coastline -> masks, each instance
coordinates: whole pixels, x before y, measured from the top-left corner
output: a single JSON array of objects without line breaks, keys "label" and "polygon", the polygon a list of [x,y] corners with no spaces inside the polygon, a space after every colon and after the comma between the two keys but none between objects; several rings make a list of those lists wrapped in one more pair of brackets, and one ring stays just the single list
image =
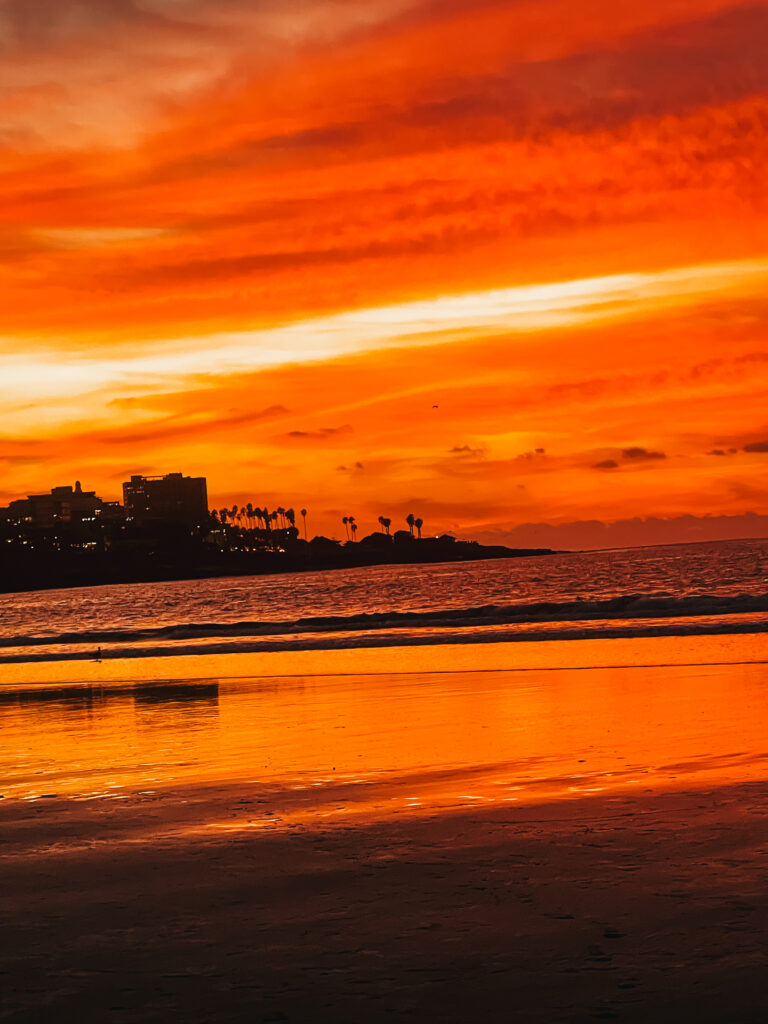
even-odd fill
[{"label": "coastline", "polygon": [[383,630],[372,635],[336,636],[331,634],[275,638],[268,635],[263,638],[187,643],[181,647],[177,641],[167,646],[135,646],[111,647],[96,656],[93,643],[81,644],[78,650],[0,654],[0,664],[5,665],[76,661],[136,660],[244,654],[421,647],[500,644],[559,643],[586,640],[596,635],[602,640],[697,636],[755,635],[768,632],[768,620],[761,617],[759,621],[746,619],[742,622],[709,622],[697,623],[687,619],[684,624],[668,622],[644,623],[629,623],[619,626],[606,626],[604,622],[597,623],[591,631],[585,628],[559,629],[550,633],[540,629],[517,632],[510,628],[486,627],[481,630],[455,628],[441,632],[435,629],[401,631],[388,634]]},{"label": "coastline", "polygon": [[542,642],[463,644],[369,646],[246,652],[204,653],[181,653],[174,657],[103,658],[21,661],[4,663],[0,691],[12,692],[19,686],[74,684],[109,687],[115,683],[140,684],[145,681],[191,681],[211,679],[289,678],[306,675],[311,677],[465,672],[532,671],[579,671],[597,668],[656,667],[683,665],[760,664],[768,662],[764,633],[733,633],[652,637],[555,639]]},{"label": "coastline", "polygon": [[76,588],[218,579],[321,573],[390,565],[423,565],[540,557],[569,553],[546,548],[521,549],[484,545],[471,541],[437,538],[412,539],[399,543],[380,535],[383,542],[367,547],[363,541],[343,544],[321,537],[309,542],[294,540],[285,550],[237,553],[200,542],[190,549],[147,557],[142,549],[119,548],[96,552],[44,551],[42,559],[33,558],[34,554],[9,548],[0,549],[0,593],[29,593]]}]

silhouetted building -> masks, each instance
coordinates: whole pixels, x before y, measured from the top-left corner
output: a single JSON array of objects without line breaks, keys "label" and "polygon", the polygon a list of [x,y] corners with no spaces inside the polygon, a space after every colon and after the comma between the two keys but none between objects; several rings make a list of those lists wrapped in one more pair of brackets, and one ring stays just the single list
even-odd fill
[{"label": "silhouetted building", "polygon": [[58,515],[61,521],[70,523],[79,522],[94,522],[103,504],[102,500],[96,496],[95,492],[86,492],[82,490],[80,481],[77,481],[74,488],[69,486],[52,488],[51,494],[58,508]]},{"label": "silhouetted building", "polygon": [[3,512],[3,517],[8,521],[40,528],[50,528],[60,523],[93,522],[104,504],[93,491],[83,491],[78,480],[74,486],[55,486],[49,493],[30,495],[25,499],[14,500]]},{"label": "silhouetted building", "polygon": [[155,521],[183,523],[191,526],[204,524],[208,519],[207,479],[186,477],[181,473],[172,473],[164,476],[147,477],[135,475],[123,485],[124,506],[128,518],[140,523]]},{"label": "silhouetted building", "polygon": [[101,506],[96,511],[96,517],[98,522],[120,523],[125,521],[126,515],[125,509],[121,503],[117,501],[111,501],[107,502],[102,502]]}]

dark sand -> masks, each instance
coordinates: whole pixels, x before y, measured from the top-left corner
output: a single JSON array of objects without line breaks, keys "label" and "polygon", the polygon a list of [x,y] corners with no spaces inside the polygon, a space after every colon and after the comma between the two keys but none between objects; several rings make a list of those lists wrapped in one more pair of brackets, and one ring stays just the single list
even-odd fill
[{"label": "dark sand", "polygon": [[574,798],[563,802],[372,822],[278,827],[273,831],[194,831],[199,821],[247,822],[248,786],[206,787],[124,799],[0,801],[2,935],[0,1019],[10,1021],[356,1022],[371,1021],[510,1021],[764,1022],[768,1015],[768,783],[756,782],[676,793]]}]

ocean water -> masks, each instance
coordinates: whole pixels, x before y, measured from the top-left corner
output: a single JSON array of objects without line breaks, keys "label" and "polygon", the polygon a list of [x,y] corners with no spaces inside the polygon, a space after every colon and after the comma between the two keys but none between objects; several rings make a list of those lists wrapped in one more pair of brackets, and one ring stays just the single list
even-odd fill
[{"label": "ocean water", "polygon": [[87,659],[154,655],[398,645],[752,632],[768,630],[768,539],[574,553],[532,558],[401,566],[378,566],[340,571],[108,586],[2,595],[0,599],[0,662]]}]

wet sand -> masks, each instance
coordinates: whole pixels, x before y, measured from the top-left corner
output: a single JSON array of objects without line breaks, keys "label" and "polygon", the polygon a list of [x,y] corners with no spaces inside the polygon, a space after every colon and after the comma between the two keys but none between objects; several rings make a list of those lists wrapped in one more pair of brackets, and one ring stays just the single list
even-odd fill
[{"label": "wet sand", "polygon": [[737,663],[738,644],[731,664],[704,664],[716,648],[697,647],[702,664],[618,669],[458,673],[234,680],[194,682],[149,686],[136,681],[74,695],[60,679],[42,700],[34,685],[2,687],[3,758],[18,743],[13,789],[0,803],[0,1020],[163,1021],[471,1021],[502,1018],[521,1021],[762,1022],[768,1015],[768,739],[767,666]]},{"label": "wet sand", "polygon": [[[690,793],[576,801],[433,817],[277,832],[158,838],[155,825],[169,822],[162,809],[133,798],[105,810],[98,802],[7,805],[3,809],[3,1019],[107,1021],[471,1021],[500,1018],[524,1021],[763,1021],[768,1007],[765,983],[768,913],[768,785],[757,783]],[[175,793],[173,802],[192,799],[191,818],[229,814],[247,792]]]}]

